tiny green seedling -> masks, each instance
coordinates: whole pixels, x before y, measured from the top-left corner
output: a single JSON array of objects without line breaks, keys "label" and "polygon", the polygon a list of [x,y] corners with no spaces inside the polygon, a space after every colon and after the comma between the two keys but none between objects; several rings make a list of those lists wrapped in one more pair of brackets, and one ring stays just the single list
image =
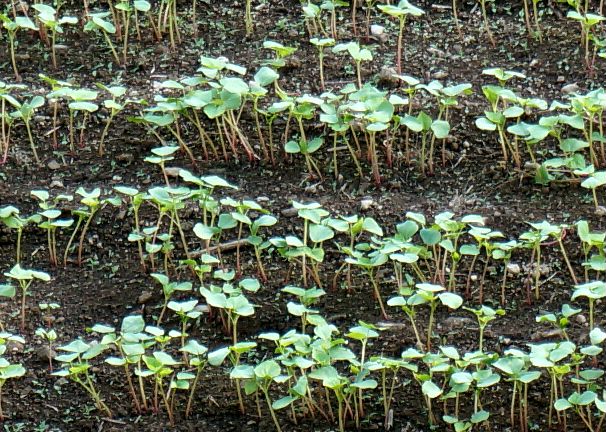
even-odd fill
[{"label": "tiny green seedling", "polygon": [[78,19],[73,16],[69,16],[57,17],[57,10],[51,6],[44,4],[35,4],[31,7],[38,12],[37,18],[50,32],[51,54],[52,63],[55,70],[57,69],[56,48],[56,40],[57,34],[64,34],[63,25],[67,24],[70,25],[74,25],[78,23]]},{"label": "tiny green seedling", "polygon": [[54,359],[65,365],[63,369],[56,371],[51,375],[69,379],[80,385],[92,398],[97,408],[110,418],[114,415],[104,402],[93,378],[91,370],[92,366],[88,361],[95,358],[108,348],[108,346],[100,343],[95,344],[83,342],[80,338],[58,348],[58,350],[67,353],[59,355]]},{"label": "tiny green seedling", "polygon": [[324,48],[335,45],[335,39],[331,38],[311,38],[310,41],[311,44],[317,47],[318,50],[319,62],[320,86],[323,92],[325,89],[324,64]]},{"label": "tiny green seedling", "polygon": [[174,292],[179,291],[183,291],[187,292],[192,290],[192,282],[177,282],[171,281],[166,275],[158,273],[153,273],[149,275],[158,282],[162,287],[163,294],[164,298],[163,306],[157,321],[156,325],[160,325],[165,312],[167,308],[171,298]]},{"label": "tiny green seedling", "polygon": [[89,19],[84,27],[84,31],[89,32],[91,31],[100,32],[103,36],[112,53],[117,65],[121,65],[121,59],[109,35],[116,35],[116,25],[105,19],[112,14],[109,12],[100,12],[98,13],[93,13],[89,14]]},{"label": "tiny green seedling", "polygon": [[390,16],[397,18],[399,22],[399,28],[397,45],[396,50],[396,66],[398,74],[402,74],[402,67],[401,62],[403,46],[403,33],[408,16],[418,17],[424,14],[423,10],[410,4],[408,0],[402,0],[396,5],[379,5],[378,8],[384,13]]},{"label": "tiny green seedling", "polygon": [[16,81],[21,82],[21,77],[18,70],[16,61],[15,42],[16,37],[19,30],[30,30],[37,31],[38,27],[34,23],[29,17],[17,16],[12,20],[7,14],[0,13],[0,22],[2,22],[2,27],[7,31],[11,60]]},{"label": "tiny green seedling", "polygon": [[36,163],[40,164],[40,160],[38,156],[31,128],[31,122],[34,116],[36,110],[40,108],[44,105],[45,101],[44,97],[40,96],[34,96],[28,101],[18,104],[15,111],[10,115],[13,117],[22,120],[23,123],[26,129],[29,141]]},{"label": "tiny green seedling", "polygon": [[27,370],[20,364],[16,363],[12,363],[4,357],[3,357],[6,352],[8,342],[14,342],[22,344],[25,344],[25,340],[22,337],[8,333],[2,332],[0,335],[0,420],[3,421],[6,419],[2,405],[2,391],[4,386],[7,381],[24,376]]},{"label": "tiny green seedling", "polygon": [[50,275],[44,272],[28,269],[24,269],[17,263],[10,271],[3,274],[7,277],[16,281],[17,281],[21,291],[21,331],[25,331],[25,316],[26,298],[30,287],[35,280],[46,282],[50,281]]},{"label": "tiny green seedling", "polygon": [[367,61],[372,61],[373,57],[372,53],[370,49],[361,47],[358,42],[352,42],[354,41],[346,43],[340,43],[334,46],[332,50],[335,53],[339,53],[345,51],[347,51],[353,59],[356,66],[356,74],[357,78],[358,88],[362,88],[363,84],[362,85],[361,63]]},{"label": "tiny green seedling", "polygon": [[126,102],[121,101],[127,90],[126,87],[120,86],[106,86],[97,82],[97,86],[110,94],[111,98],[103,101],[104,107],[108,110],[109,114],[99,142],[98,152],[100,157],[104,155],[104,141],[114,118],[117,115],[125,108]]}]

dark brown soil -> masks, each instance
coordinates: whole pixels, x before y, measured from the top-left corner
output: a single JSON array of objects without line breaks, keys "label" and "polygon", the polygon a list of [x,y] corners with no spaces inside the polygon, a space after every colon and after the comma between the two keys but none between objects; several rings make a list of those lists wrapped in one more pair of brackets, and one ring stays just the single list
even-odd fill
[{"label": "dark brown soil", "polygon": [[[594,230],[606,229],[605,221],[595,214],[588,192],[574,185],[536,186],[531,174],[502,169],[496,137],[482,134],[472,124],[484,108],[480,86],[489,80],[479,72],[492,65],[524,72],[529,79],[516,85],[523,95],[562,100],[561,86],[577,82],[581,91],[601,85],[601,80],[588,78],[578,46],[578,29],[553,13],[544,14],[542,24],[545,31],[543,44],[527,38],[518,2],[503,1],[490,16],[498,47],[492,48],[480,31],[481,18],[473,1],[460,5],[464,36],[458,37],[448,9],[430,1],[423,5],[428,17],[411,23],[406,39],[405,73],[428,81],[437,77],[448,83],[473,82],[475,92],[453,116],[453,139],[448,145],[449,161],[432,176],[423,177],[399,155],[392,169],[382,165],[383,185],[376,188],[369,178],[359,178],[343,153],[340,179],[334,181],[328,169],[322,181],[306,178],[302,159],[282,157],[277,166],[240,160],[227,163],[198,159],[200,173],[221,175],[240,188],[232,197],[262,199],[264,206],[281,220],[271,234],[279,236],[300,228],[288,211],[291,201],[317,201],[334,214],[358,214],[372,216],[389,231],[411,210],[431,216],[447,209],[459,216],[476,212],[487,217],[487,225],[513,238],[526,229],[525,222],[547,220],[562,223],[586,219]],[[27,345],[13,347],[13,358],[27,367],[27,375],[4,387],[5,431],[266,431],[274,428],[268,415],[258,419],[253,399],[248,399],[248,415],[240,415],[234,389],[224,369],[209,368],[201,384],[193,415],[188,419],[177,409],[177,427],[170,427],[164,413],[135,416],[123,378],[99,364],[95,375],[106,402],[115,412],[114,420],[101,418],[86,394],[74,384],[56,380],[38,354],[41,342],[33,333],[43,322],[39,302],[58,302],[62,307],[53,315],[60,345],[85,334],[85,329],[99,322],[117,326],[125,315],[140,312],[151,318],[161,301],[161,293],[150,277],[140,270],[135,249],[126,239],[132,229],[130,215],[109,206],[93,221],[85,246],[85,264],[54,268],[48,265],[45,232],[31,228],[24,233],[24,266],[50,272],[53,281],[35,286],[28,301]],[[43,87],[36,75],[41,72],[89,86],[96,82],[119,81],[142,97],[151,97],[154,82],[195,73],[199,55],[224,56],[254,72],[267,53],[260,48],[265,38],[299,46],[299,51],[282,72],[281,86],[291,93],[319,93],[315,48],[307,43],[297,0],[269,0],[255,7],[256,28],[253,38],[245,38],[242,1],[199,2],[200,37],[197,41],[185,31],[183,44],[173,53],[164,42],[133,41],[131,61],[124,70],[112,65],[103,44],[88,34],[70,31],[62,42],[69,48],[59,54],[61,70],[53,72],[37,34],[21,35],[19,50],[28,57],[19,61],[24,83],[37,90]],[[143,189],[162,182],[158,168],[142,161],[158,142],[138,126],[118,117],[107,140],[107,154],[100,159],[95,151],[104,124],[95,116],[86,131],[86,145],[73,156],[65,143],[53,150],[49,137],[51,109],[43,108],[33,124],[44,166],[35,166],[24,133],[17,128],[8,162],[0,167],[0,206],[12,204],[28,215],[36,208],[29,191],[50,188],[53,194],[100,187],[109,192],[112,186],[127,184]],[[539,301],[527,305],[523,271],[508,283],[506,315],[491,324],[487,333],[487,349],[502,353],[505,349],[544,339],[546,327],[535,322],[538,312],[559,310],[561,304],[569,301],[571,281],[556,246],[544,248],[551,269]],[[240,340],[252,340],[260,331],[284,331],[299,326],[286,312],[285,299],[279,292],[284,285],[288,266],[276,254],[265,261],[270,279],[251,300],[258,307],[254,319],[242,319]],[[318,306],[324,316],[345,332],[359,320],[375,323],[383,322],[365,276],[356,274],[352,286],[330,290]],[[393,408],[395,431],[428,431],[419,387],[414,381],[398,387]],[[445,344],[452,344],[464,351],[477,349],[477,327],[462,310],[452,315],[440,310],[436,323]],[[415,341],[404,315],[392,310],[391,324],[376,342],[369,344],[369,351],[395,357]],[[509,386],[503,382],[484,399],[484,409],[493,412],[488,430],[509,430],[508,418]],[[370,39],[376,58],[363,72],[365,79],[374,80],[385,66],[392,65],[395,39],[382,42]],[[205,317],[190,333],[213,349],[229,343],[218,321]],[[344,57],[329,55],[326,59],[327,85],[339,87],[356,79]],[[535,387],[530,392],[530,415],[538,430],[547,430],[548,387]],[[337,430],[320,418],[303,420],[297,426],[283,413],[280,418],[285,431]],[[0,270],[8,271],[14,263],[14,234],[0,230]],[[381,400],[370,398],[362,430],[383,430]],[[485,304],[498,307],[501,269],[493,268],[485,285]],[[17,332],[19,321],[12,300],[1,303],[4,328]],[[322,269],[323,283],[329,288],[337,265],[338,253],[332,248]],[[7,50],[0,50],[0,79],[12,80]],[[579,273],[581,259],[579,247],[570,239],[565,243]],[[338,25],[343,41],[351,36],[350,18],[346,12]],[[382,284],[384,299],[397,291],[388,271]],[[586,327],[574,321],[570,332],[575,341],[586,337]],[[256,273],[252,254],[246,251],[244,274]],[[170,166],[194,169],[182,154]],[[182,218],[188,230],[199,220],[196,212]],[[464,265],[458,278],[459,291],[463,292],[468,269]],[[61,232],[58,247],[61,253],[70,235]],[[254,137],[252,120],[244,115],[245,129]],[[331,154],[320,155],[321,166],[330,167]],[[476,305],[478,284],[474,281],[470,306]],[[603,63],[598,62],[594,77],[604,77]],[[272,351],[269,346],[262,346],[255,360]],[[138,300],[145,291],[153,295],[144,305]],[[369,209],[361,209],[362,197],[373,201]],[[372,22],[385,24],[384,18],[373,15]],[[597,326],[602,322],[603,308],[599,306]],[[385,32],[396,32],[391,21]],[[184,405],[184,398],[178,398],[176,407]],[[233,252],[225,256],[233,264]],[[530,258],[520,255],[519,264]]]}]

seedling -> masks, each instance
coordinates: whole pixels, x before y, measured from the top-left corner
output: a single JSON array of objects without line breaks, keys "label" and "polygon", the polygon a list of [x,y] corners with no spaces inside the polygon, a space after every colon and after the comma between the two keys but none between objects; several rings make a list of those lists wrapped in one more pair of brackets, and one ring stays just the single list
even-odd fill
[{"label": "seedling", "polygon": [[25,344],[25,340],[22,337],[8,333],[2,332],[0,335],[0,420],[3,421],[6,419],[2,406],[2,390],[6,382],[12,379],[19,378],[25,375],[26,370],[21,364],[15,363],[10,363],[7,359],[3,357],[6,352],[8,342],[14,342],[22,344]]},{"label": "seedling", "polygon": [[509,102],[514,102],[519,98],[510,90],[500,86],[488,85],[482,87],[483,93],[491,107],[491,111],[484,111],[484,116],[480,117],[476,120],[476,125],[479,129],[487,131],[497,131],[499,136],[499,140],[503,154],[504,163],[508,163],[510,153],[517,167],[521,166],[519,151],[516,146],[509,141],[506,136],[507,124],[508,119],[517,119],[524,113],[524,109],[518,106],[508,106]]},{"label": "seedling", "polygon": [[426,163],[429,168],[429,173],[433,174],[433,147],[431,144],[428,155],[427,150],[428,139],[430,144],[433,142],[433,138],[429,139],[432,135],[439,139],[445,139],[448,135],[450,131],[450,124],[444,120],[434,120],[426,113],[422,111],[416,116],[406,115],[401,121],[408,129],[421,135],[421,153],[419,157],[419,161],[421,169],[421,172],[424,176],[426,172]]},{"label": "seedling", "polygon": [[[604,246],[606,238],[606,233],[602,232],[596,232],[590,231],[589,224],[584,220],[580,220],[577,224],[577,234],[580,240],[585,260],[586,261],[582,264],[584,268],[585,281],[588,282],[589,278],[588,270],[591,269],[596,271],[598,275],[595,279],[599,279],[599,272],[606,271],[606,258],[604,255]],[[589,255],[593,248],[596,248],[598,253],[590,256]]]},{"label": "seedling", "polygon": [[122,40],[123,44],[122,55],[122,65],[126,66],[127,62],[128,48],[129,34],[129,30],[131,15],[135,9],[135,5],[131,6],[130,1],[122,1],[116,5],[115,9],[121,12],[122,16],[122,21],[124,29]]},{"label": "seedling", "polygon": [[144,239],[141,234],[139,216],[139,209],[145,200],[144,193],[139,192],[137,189],[124,186],[114,186],[115,191],[130,198],[130,209],[132,210],[135,227],[133,232],[129,236],[128,240],[137,242],[140,263],[144,271],[146,270],[145,258],[143,252],[142,240]]},{"label": "seedling", "polygon": [[105,40],[112,53],[117,65],[121,66],[121,60],[112,41],[111,40],[110,35],[116,35],[116,26],[111,22],[105,19],[113,13],[108,12],[102,12],[98,13],[92,13],[88,15],[89,18],[84,27],[85,32],[93,31],[102,33]]},{"label": "seedling", "polygon": [[505,293],[507,280],[508,270],[509,264],[511,260],[513,251],[520,247],[519,243],[514,240],[506,242],[497,242],[493,243],[494,248],[492,251],[492,259],[497,260],[502,260],[504,268],[503,269],[503,275],[501,285],[501,306],[505,306],[506,302],[506,297]]},{"label": "seedling", "polygon": [[[151,11],[151,5],[149,1],[145,0],[134,0],[133,3],[135,19],[135,27],[138,41],[142,40],[141,39],[141,34],[139,20],[139,13],[147,15],[149,23],[153,31],[154,35],[157,40],[161,40],[161,35],[155,24],[154,20],[151,16],[150,9]],[[193,15],[194,31],[194,35],[197,36],[196,2],[196,0],[194,0],[193,5]]]},{"label": "seedling", "polygon": [[308,141],[304,139],[297,141],[292,140],[287,142],[284,148],[285,152],[289,154],[301,154],[304,156],[309,176],[313,179],[317,175],[319,179],[323,179],[322,173],[312,155],[315,152],[320,149],[324,141],[321,137],[316,137]]},{"label": "seedling", "polygon": [[[223,288],[223,292],[216,290],[209,289],[202,286],[199,291],[205,298],[209,306],[217,308],[227,315],[229,324],[228,328],[230,328],[232,333],[232,340],[234,347],[238,342],[238,323],[240,318],[254,315],[254,305],[250,303],[246,297],[241,291],[230,294],[228,289],[226,296],[225,288],[230,288],[229,286]],[[252,291],[256,291],[260,286],[258,283],[252,285]]]},{"label": "seedling", "polygon": [[57,124],[58,122],[58,118],[59,100],[67,98],[69,90],[67,89],[73,85],[69,82],[58,80],[40,73],[39,78],[41,79],[51,87],[51,91],[46,96],[46,97],[53,107],[53,122],[52,126],[53,148],[58,149],[58,144],[57,131],[59,128]]},{"label": "seedling", "polygon": [[84,188],[80,187],[74,192],[82,197],[81,202],[85,207],[75,210],[73,213],[78,216],[76,226],[69,240],[64,253],[63,262],[65,267],[67,264],[67,260],[71,245],[82,223],[84,223],[80,236],[78,248],[78,258],[77,262],[80,267],[82,263],[82,254],[84,247],[84,239],[92,221],[98,212],[102,210],[106,205],[110,203],[116,206],[121,202],[116,197],[104,199],[100,199],[101,189],[97,188],[88,193]]},{"label": "seedling", "polygon": [[594,330],[594,307],[596,300],[606,297],[606,283],[599,281],[594,281],[575,286],[571,299],[574,300],[580,297],[587,297],[589,304],[589,326],[590,330]]},{"label": "seedling", "polygon": [[324,64],[324,48],[329,46],[333,46],[335,43],[335,39],[331,38],[313,38],[309,41],[318,48],[319,63],[320,85],[323,92],[325,89]]},{"label": "seedling", "polygon": [[600,206],[597,197],[596,189],[602,186],[606,185],[606,171],[598,171],[591,174],[584,180],[580,183],[583,188],[590,189],[592,193],[593,202],[597,211]]},{"label": "seedling", "polygon": [[65,96],[72,101],[68,103],[69,113],[69,125],[70,151],[75,153],[75,129],[74,120],[78,112],[82,112],[82,119],[80,125],[80,131],[79,142],[80,148],[84,147],[84,133],[86,129],[86,123],[90,114],[98,110],[99,106],[94,102],[98,96],[98,91],[89,90],[84,88],[76,89],[67,88],[62,90],[60,94]]},{"label": "seedling", "polygon": [[[254,375],[253,379],[255,388],[260,389],[266,400],[269,411],[277,431],[282,432],[279,422],[275,413],[274,402],[273,404],[269,393],[272,382],[282,382],[286,377],[281,375],[281,366],[274,360],[266,360],[254,367]],[[250,390],[250,385],[248,389]]]},{"label": "seedling", "polygon": [[24,269],[17,263],[10,271],[3,274],[7,277],[16,281],[20,287],[21,293],[21,331],[25,331],[25,316],[26,298],[31,285],[36,279],[45,282],[50,281],[50,275],[44,272],[28,269]]},{"label": "seedling", "polygon": [[261,279],[265,282],[267,278],[261,256],[261,251],[270,247],[269,241],[263,239],[260,235],[261,228],[270,227],[276,224],[278,220],[273,215],[263,214],[253,220],[249,226],[250,234],[247,238],[248,242],[253,245],[258,268]]},{"label": "seedling", "polygon": [[27,102],[20,103],[16,106],[17,110],[10,114],[12,117],[21,119],[26,129],[29,141],[36,163],[40,164],[40,160],[37,153],[35,144],[31,129],[31,121],[33,118],[36,110],[44,105],[45,99],[41,96],[35,96]]},{"label": "seedling", "polygon": [[100,355],[104,351],[109,347],[100,343],[94,344],[85,342],[80,339],[77,339],[64,346],[59,347],[58,350],[66,352],[66,354],[59,355],[54,359],[64,364],[65,368],[52,373],[52,375],[69,379],[80,385],[92,398],[97,408],[110,418],[112,417],[112,413],[103,400],[95,384],[91,371],[91,365],[89,361]]},{"label": "seedling", "polygon": [[513,387],[510,408],[510,418],[512,430],[516,428],[515,414],[516,408],[516,400],[518,403],[518,415],[519,421],[518,423],[520,432],[527,432],[529,423],[528,410],[528,387],[530,383],[540,378],[541,374],[539,371],[533,371],[529,370],[530,363],[528,355],[516,349],[505,350],[505,355],[492,364],[507,376],[507,381],[513,382]]},{"label": "seedling", "polygon": [[[328,216],[329,212],[321,207],[319,203],[311,203],[305,204],[293,201],[293,206],[297,211],[298,216],[304,220],[303,233],[303,240],[300,251],[295,252],[295,256],[301,256],[301,264],[303,280],[303,285],[307,288],[307,267],[306,263],[308,256],[312,261],[312,274],[318,286],[321,287],[319,275],[316,267],[313,262],[318,263],[323,261],[324,257],[324,251],[320,244],[333,237],[335,233],[328,227],[321,224],[323,218]],[[308,242],[310,240],[314,243],[314,247],[308,248]]]},{"label": "seedling", "polygon": [[389,5],[379,5],[378,8],[384,13],[398,19],[399,23],[399,28],[396,52],[396,66],[398,74],[402,74],[402,69],[401,60],[403,48],[403,35],[404,29],[408,16],[418,17],[424,14],[423,10],[410,4],[408,0],[401,0],[397,6],[388,4]]},{"label": "seedling", "polygon": [[[552,416],[555,402],[561,397],[563,397],[563,379],[572,369],[572,356],[576,350],[575,344],[569,341],[564,341],[555,343],[529,344],[531,350],[529,354],[530,361],[533,366],[546,369],[550,377],[550,395],[548,425],[552,428]],[[556,414],[558,423],[565,422],[565,415],[556,410]]]},{"label": "seedling", "polygon": [[152,376],[154,383],[154,408],[155,412],[159,412],[159,395],[161,395],[171,426],[175,425],[172,401],[174,394],[171,394],[171,387],[165,392],[164,379],[169,376],[173,375],[175,367],[181,364],[177,361],[169,354],[163,351],[155,351],[150,355],[143,355],[143,361],[148,369],[136,369],[135,374],[145,377]]},{"label": "seedling", "polygon": [[570,318],[582,311],[581,309],[576,309],[567,304],[563,304],[560,312],[552,313],[548,313],[535,317],[536,322],[542,323],[546,322],[551,324],[557,329],[562,332],[562,334],[566,340],[570,340],[567,330],[570,323]]},{"label": "seedling", "polygon": [[0,207],[0,222],[1,222],[10,229],[14,229],[17,231],[16,252],[16,263],[19,264],[21,256],[21,247],[23,231],[26,225],[33,222],[35,223],[39,222],[39,215],[33,215],[26,218],[21,217],[17,208],[9,205],[10,206]]},{"label": "seedling", "polygon": [[18,32],[23,29],[36,31],[39,29],[30,18],[26,16],[15,16],[13,21],[7,14],[0,13],[0,20],[4,29],[7,31],[11,60],[16,81],[20,82],[21,78],[17,66],[15,52],[15,40]]},{"label": "seedling", "polygon": [[49,329],[39,328],[35,330],[35,335],[41,338],[46,344],[49,366],[49,371],[53,373],[53,356],[52,356],[54,344],[58,337],[57,332],[53,329]]},{"label": "seedling", "polygon": [[127,90],[125,87],[119,86],[112,86],[108,87],[102,84],[98,83],[96,85],[100,88],[106,91],[111,95],[111,99],[104,100],[103,105],[109,112],[109,117],[108,117],[100,138],[98,152],[99,156],[103,156],[104,152],[104,141],[114,118],[117,115],[125,108],[126,102],[118,102],[125,94]]},{"label": "seedling", "polygon": [[[315,4],[310,1],[309,0],[306,4],[302,3],[302,11],[304,16],[308,34],[310,38],[319,33],[328,38],[328,35],[324,28],[322,24],[321,14],[322,10],[319,6]],[[354,13],[354,33],[356,32],[355,27],[355,12],[351,12]],[[354,5],[355,8],[355,2]]]},{"label": "seedling", "polygon": [[145,353],[145,349],[156,344],[151,335],[144,333],[145,328],[145,323],[143,317],[139,315],[131,315],[124,318],[121,325],[119,334],[116,335],[115,328],[97,324],[90,329],[103,335],[102,343],[115,346],[118,352],[119,356],[111,356],[106,358],[105,362],[111,366],[123,368],[125,376],[134,405],[137,413],[141,413],[147,410],[147,403],[142,376],[138,376],[139,391],[140,401],[132,381],[130,365],[136,365],[140,369],[142,366],[142,357]]},{"label": "seedling", "polygon": [[488,324],[499,316],[505,315],[505,311],[502,309],[494,309],[484,305],[481,305],[478,309],[474,309],[466,307],[463,307],[463,309],[467,310],[475,315],[479,326],[479,352],[483,352],[484,348],[484,332]]},{"label": "seedling", "polygon": [[353,59],[356,66],[356,74],[357,78],[358,88],[362,88],[362,83],[361,66],[362,62],[367,61],[372,61],[373,57],[372,53],[369,49],[360,47],[358,43],[353,41],[346,43],[340,43],[334,46],[332,50],[335,53],[339,53],[345,51],[347,51]]},{"label": "seedling", "polygon": [[378,338],[380,333],[376,330],[384,330],[376,326],[359,320],[359,325],[352,327],[346,335],[346,337],[359,341],[362,345],[360,357],[360,367],[356,366],[354,370],[359,368],[356,379],[356,381],[351,385],[358,390],[358,411],[355,416],[357,428],[360,424],[359,419],[364,416],[364,409],[362,393],[363,389],[375,388],[378,383],[374,380],[364,380],[365,376],[370,373],[370,368],[374,368],[374,363],[367,363],[367,355],[366,350],[370,339]]},{"label": "seedling", "polygon": [[0,150],[4,154],[0,160],[0,164],[4,164],[7,161],[10,144],[10,138],[12,126],[15,118],[10,115],[8,110],[9,106],[17,108],[21,105],[18,101],[10,92],[13,90],[26,88],[22,85],[7,84],[0,80],[0,128],[1,132],[0,139]]},{"label": "seedling", "polygon": [[582,42],[582,46],[584,50],[584,59],[588,71],[592,72],[593,68],[593,64],[595,57],[595,52],[592,56],[592,51],[590,47],[590,42],[593,38],[592,29],[598,24],[606,19],[606,18],[600,15],[589,13],[588,14],[586,9],[584,14],[577,11],[572,10],[568,12],[567,17],[578,22],[579,22],[581,28]]},{"label": "seedling", "polygon": [[57,10],[51,6],[43,4],[35,4],[31,7],[38,12],[37,18],[50,32],[51,54],[52,63],[54,68],[57,69],[56,49],[55,47],[57,34],[63,34],[63,25],[67,24],[74,25],[78,23],[78,19],[73,16],[69,16],[57,17]]},{"label": "seedling", "polygon": [[195,368],[195,377],[191,385],[186,408],[185,413],[186,418],[190,416],[195,392],[204,368],[208,362],[207,355],[208,350],[206,346],[202,345],[195,340],[191,339],[180,350],[190,356],[189,361],[189,366]]},{"label": "seedling", "polygon": [[433,329],[435,311],[439,305],[438,301],[452,310],[460,308],[463,301],[461,297],[455,293],[443,292],[445,290],[442,286],[426,283],[418,283],[415,290],[408,288],[401,288],[401,295],[390,299],[387,304],[390,306],[400,306],[410,320],[417,339],[417,345],[422,347],[422,343],[415,319],[416,315],[415,307],[424,304],[428,304],[430,308],[429,320],[427,329],[426,348],[427,352],[431,350],[431,340]]},{"label": "seedling", "polygon": [[[269,66],[276,70],[276,71],[282,68],[286,65],[285,59],[296,52],[297,48],[284,45],[274,41],[268,40],[263,43],[263,48],[272,50],[275,55],[275,59],[267,60],[263,65]],[[274,82],[275,91],[277,95],[281,98],[287,95],[280,88],[277,78]]]},{"label": "seedling", "polygon": [[54,201],[49,201],[50,195],[47,190],[33,190],[30,194],[39,200],[39,206],[41,210],[35,217],[39,227],[47,230],[47,239],[49,258],[50,264],[56,266],[58,262],[56,247],[56,230],[59,228],[67,228],[73,224],[73,219],[58,219],[62,212],[56,208],[56,204],[60,201],[64,200],[69,201],[73,200],[73,197],[69,195],[59,195],[52,200]]},{"label": "seedling", "polygon": [[388,261],[388,256],[383,253],[379,250],[372,250],[369,244],[358,244],[354,250],[348,251],[348,255],[350,255],[345,261],[350,264],[360,267],[367,275],[373,288],[374,296],[378,303],[381,311],[382,317],[385,319],[389,319],[388,315],[386,312],[376,275],[378,268]]},{"label": "seedling", "polygon": [[[524,246],[532,250],[531,260],[530,265],[534,264],[534,268],[533,272],[534,278],[534,285],[535,297],[538,301],[540,297],[539,286],[540,288],[541,264],[541,244],[548,238],[548,234],[544,232],[539,226],[534,226],[531,224],[532,229],[521,234],[519,238]],[[530,294],[528,291],[528,302],[530,302]]]},{"label": "seedling", "polygon": [[338,417],[339,431],[341,432],[345,432],[345,410],[346,396],[349,391],[350,382],[347,377],[341,375],[335,367],[328,365],[314,370],[308,376],[312,379],[320,380],[326,391],[331,390],[334,394],[337,400],[338,406],[337,419]]},{"label": "seedling", "polygon": [[[188,320],[195,320],[203,314],[198,306],[198,300],[188,300],[186,301],[170,301],[167,306],[170,309],[178,316],[181,322],[181,348],[185,347],[185,338],[189,335],[186,333]],[[184,360],[187,361],[187,356],[184,351]]]},{"label": "seedling", "polygon": [[173,154],[180,148],[177,146],[164,146],[162,147],[153,148],[151,151],[153,155],[145,158],[145,162],[148,162],[159,166],[161,170],[164,179],[167,187],[170,187],[170,183],[165,168],[165,163],[168,161],[174,160]]},{"label": "seedling", "polygon": [[348,2],[341,0],[324,0],[320,6],[321,9],[330,11],[330,23],[331,35],[334,40],[338,40],[337,23],[337,8],[341,7],[348,6]]},{"label": "seedling", "polygon": [[184,292],[192,290],[192,282],[176,282],[172,281],[165,275],[158,273],[153,273],[149,275],[158,282],[162,286],[162,290],[164,298],[162,309],[157,321],[156,325],[160,325],[165,312],[169,302],[174,292],[179,291],[184,291]]},{"label": "seedling", "polygon": [[[169,221],[168,233],[162,234],[158,232],[157,237],[169,246],[169,250],[163,250],[165,257],[164,264],[165,272],[168,272],[168,261],[170,260],[171,252],[173,248],[172,243],[174,228],[176,227],[180,237],[184,252],[186,257],[189,257],[189,253],[187,243],[179,215],[179,211],[185,207],[185,200],[191,196],[191,192],[189,188],[185,187],[172,188],[166,187],[155,187],[148,190],[150,203],[157,209],[159,215],[155,226],[158,231],[165,216],[168,217]],[[155,238],[151,241],[155,244]]]},{"label": "seedling", "polygon": [[501,238],[505,236],[499,231],[494,231],[489,228],[481,227],[471,226],[468,233],[477,242],[477,246],[473,245],[465,245],[461,246],[460,251],[461,254],[467,254],[464,248],[471,249],[474,257],[469,270],[467,283],[466,296],[469,298],[471,294],[470,289],[470,285],[471,277],[477,257],[479,256],[482,250],[485,252],[485,260],[480,283],[478,303],[483,304],[484,284],[489,262],[494,250],[498,248],[491,240],[495,238]]},{"label": "seedling", "polygon": [[242,355],[252,351],[257,345],[255,342],[240,342],[234,345],[216,350],[209,354],[208,359],[210,365],[219,366],[227,357],[232,365],[230,373],[230,379],[233,379],[236,389],[239,403],[240,411],[243,415],[245,412],[245,408],[240,385],[240,381],[243,379],[249,379],[254,377],[254,371],[251,366],[240,363]]},{"label": "seedling", "polygon": [[306,334],[306,325],[308,321],[308,315],[318,313],[316,310],[310,309],[313,304],[317,302],[319,298],[326,294],[324,290],[317,288],[306,289],[294,286],[287,286],[281,291],[294,295],[298,299],[300,303],[288,302],[287,307],[290,314],[301,317],[301,333]]},{"label": "seedling", "polygon": [[[228,206],[232,207],[236,210],[221,216],[226,216],[232,219],[238,231],[236,242],[237,240],[236,253],[236,270],[237,274],[241,274],[241,265],[240,242],[242,238],[244,225],[249,227],[252,225],[252,221],[248,215],[251,210],[254,211],[263,212],[262,207],[256,202],[252,200],[247,200],[237,201],[231,198],[224,198],[219,202],[224,206]],[[227,223],[229,228],[233,227],[233,223]],[[219,228],[224,229],[221,225]]]}]

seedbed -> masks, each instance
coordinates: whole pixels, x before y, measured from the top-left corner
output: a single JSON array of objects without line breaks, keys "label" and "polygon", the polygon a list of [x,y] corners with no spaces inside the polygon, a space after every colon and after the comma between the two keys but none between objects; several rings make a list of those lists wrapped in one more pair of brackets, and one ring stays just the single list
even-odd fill
[{"label": "seedbed", "polygon": [[604,380],[605,215],[603,187],[606,183],[603,122],[604,30],[600,2],[483,1],[423,2],[254,0],[250,1],[44,1],[2,5],[0,40],[0,210],[0,390],[5,431],[154,431],[511,430],[604,430]]}]

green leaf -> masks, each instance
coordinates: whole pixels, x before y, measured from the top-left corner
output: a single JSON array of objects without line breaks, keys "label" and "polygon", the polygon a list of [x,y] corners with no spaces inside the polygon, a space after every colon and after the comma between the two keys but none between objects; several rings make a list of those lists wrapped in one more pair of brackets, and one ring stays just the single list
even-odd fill
[{"label": "green leaf", "polygon": [[475,413],[471,416],[470,421],[475,424],[485,422],[490,417],[490,413],[484,410],[482,410]]},{"label": "green leaf", "polygon": [[286,153],[294,154],[302,152],[301,151],[301,149],[299,145],[296,141],[291,140],[286,143],[284,147]]},{"label": "green leaf", "polygon": [[279,74],[273,69],[266,66],[262,66],[259,70],[254,77],[255,82],[259,85],[263,87],[267,86],[273,83],[279,78]]},{"label": "green leaf", "polygon": [[330,228],[328,226],[315,224],[311,224],[309,228],[309,234],[310,238],[314,243],[318,243],[323,242],[330,239],[334,237],[334,231]]},{"label": "green leaf", "polygon": [[441,139],[443,139],[447,137],[450,131],[450,125],[447,121],[441,120],[437,120],[432,123],[432,124],[431,128],[436,138]]},{"label": "green leaf", "polygon": [[443,304],[451,309],[458,309],[462,305],[463,301],[462,297],[457,294],[449,292],[439,293],[438,297]]},{"label": "green leaf", "polygon": [[0,284],[0,297],[7,297],[11,298],[15,296],[16,292],[16,291],[15,287],[9,284]]},{"label": "green leaf", "polygon": [[279,410],[287,407],[297,400],[299,398],[297,398],[293,396],[286,396],[277,400],[272,403],[272,409],[277,410]]},{"label": "green leaf", "polygon": [[496,124],[492,122],[485,117],[481,117],[477,119],[476,119],[475,123],[478,128],[482,130],[491,131],[495,131],[497,128]]},{"label": "green leaf", "polygon": [[422,384],[422,393],[431,399],[435,399],[442,394],[442,390],[434,383],[430,380],[426,381]]}]

